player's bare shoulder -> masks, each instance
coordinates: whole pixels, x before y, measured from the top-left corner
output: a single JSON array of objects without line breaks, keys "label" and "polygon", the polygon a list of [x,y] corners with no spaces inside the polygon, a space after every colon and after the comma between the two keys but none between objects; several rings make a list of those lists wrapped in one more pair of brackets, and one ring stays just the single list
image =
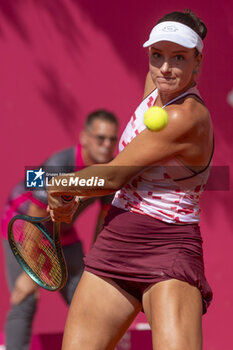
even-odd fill
[{"label": "player's bare shoulder", "polygon": [[169,120],[172,125],[177,125],[183,129],[189,130],[190,132],[195,133],[195,130],[199,135],[203,132],[206,132],[206,129],[212,129],[212,125],[210,115],[208,110],[202,101],[194,96],[189,96],[178,104],[173,104],[165,108],[169,115]]},{"label": "player's bare shoulder", "polygon": [[183,148],[178,157],[183,163],[191,166],[194,165],[206,164],[210,156],[212,148],[213,132],[211,120],[208,110],[202,102],[195,98],[189,97],[182,101],[182,103],[170,105],[166,108],[170,118],[169,122],[176,134],[176,141],[186,146]]},{"label": "player's bare shoulder", "polygon": [[195,124],[196,127],[200,128],[201,126],[205,127],[209,125],[210,127],[211,125],[211,120],[209,112],[207,108],[203,102],[197,97],[194,95],[192,96],[188,96],[185,100],[183,104],[184,107],[187,113],[187,116],[192,119]]}]

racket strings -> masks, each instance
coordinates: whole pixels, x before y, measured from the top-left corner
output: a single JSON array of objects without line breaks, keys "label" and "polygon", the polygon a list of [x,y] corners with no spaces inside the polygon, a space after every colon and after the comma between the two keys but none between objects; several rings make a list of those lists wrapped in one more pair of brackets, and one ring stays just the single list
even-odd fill
[{"label": "racket strings", "polygon": [[30,222],[18,219],[14,223],[12,233],[14,238],[15,246],[18,253],[37,277],[41,280],[46,284],[52,287],[60,286],[62,277],[62,272],[59,260],[55,249],[51,243],[36,225]]}]

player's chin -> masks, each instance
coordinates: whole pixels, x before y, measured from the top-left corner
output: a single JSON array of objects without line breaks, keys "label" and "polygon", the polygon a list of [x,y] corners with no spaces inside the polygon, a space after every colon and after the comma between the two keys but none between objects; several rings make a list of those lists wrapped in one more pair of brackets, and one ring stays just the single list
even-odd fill
[{"label": "player's chin", "polygon": [[177,89],[177,84],[176,82],[172,80],[167,80],[169,81],[163,80],[165,81],[159,81],[161,82],[157,83],[156,87],[162,92],[172,91],[176,89]]}]

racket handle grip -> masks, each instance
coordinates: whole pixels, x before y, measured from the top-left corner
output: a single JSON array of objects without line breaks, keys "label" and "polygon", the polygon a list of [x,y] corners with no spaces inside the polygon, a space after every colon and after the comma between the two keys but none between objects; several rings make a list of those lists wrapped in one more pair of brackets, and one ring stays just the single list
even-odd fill
[{"label": "racket handle grip", "polygon": [[62,200],[65,202],[69,202],[73,200],[74,197],[70,195],[64,195],[66,196],[62,196]]}]

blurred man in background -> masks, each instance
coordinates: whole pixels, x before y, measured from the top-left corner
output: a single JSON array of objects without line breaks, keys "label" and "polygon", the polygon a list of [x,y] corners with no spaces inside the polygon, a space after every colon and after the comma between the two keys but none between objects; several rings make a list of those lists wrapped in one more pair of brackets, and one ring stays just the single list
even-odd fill
[{"label": "blurred man in background", "polygon": [[[22,181],[12,190],[2,218],[2,227],[3,243],[5,251],[6,269],[8,284],[11,294],[11,307],[8,314],[5,327],[6,339],[6,350],[28,350],[30,344],[32,325],[39,296],[39,286],[25,273],[17,262],[10,249],[7,239],[7,226],[11,218],[17,214],[26,214],[38,217],[43,217],[48,215],[46,211],[47,203],[47,196],[45,190],[25,191],[25,181]],[[117,141],[118,121],[114,114],[105,110],[97,110],[87,116],[85,127],[81,132],[78,144],[71,148],[63,150],[54,154],[41,166],[43,170],[48,170],[64,173],[70,173],[93,164],[99,164],[109,162],[113,157],[115,146]],[[61,224],[61,240],[68,270],[68,280],[66,285],[60,292],[68,306],[71,302],[73,294],[83,272],[83,254],[82,244],[79,239],[74,223],[76,219],[84,209],[97,200],[100,204],[93,240],[94,242],[101,229],[104,219],[114,195],[86,199],[79,207],[72,224]]]}]

